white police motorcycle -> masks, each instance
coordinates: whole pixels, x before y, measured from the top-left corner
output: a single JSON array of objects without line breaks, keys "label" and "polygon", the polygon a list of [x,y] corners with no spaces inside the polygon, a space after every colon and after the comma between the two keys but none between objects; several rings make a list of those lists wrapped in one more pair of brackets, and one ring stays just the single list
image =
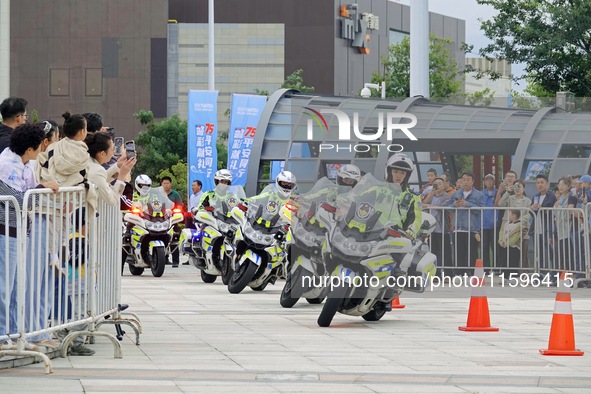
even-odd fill
[{"label": "white police motorcycle", "polygon": [[[423,212],[423,224],[415,240],[408,239],[402,230],[388,222],[389,210],[399,208],[392,197],[402,192],[400,186],[378,181],[369,173],[348,193],[339,200],[344,202],[333,206],[324,203],[315,215],[328,229],[323,257],[326,270],[330,275],[330,291],[317,322],[319,326],[325,327],[329,326],[337,312],[353,316],[360,316],[367,321],[379,321],[389,309],[388,305],[405,290],[422,292],[436,271],[436,257],[428,251],[424,242],[429,234],[434,230],[436,222],[432,215]],[[383,201],[384,195],[378,192],[367,192],[388,186],[391,192],[386,194],[388,201]],[[397,260],[393,256],[403,256]]]},{"label": "white police motorcycle", "polygon": [[145,268],[150,268],[154,277],[161,277],[164,273],[167,255],[179,245],[174,240],[174,226],[183,221],[182,208],[174,208],[174,204],[170,201],[162,188],[152,188],[138,201],[134,201],[131,211],[124,215],[124,222],[131,226],[129,241],[124,242],[123,247],[131,275],[142,275]]},{"label": "white police motorcycle", "polygon": [[286,260],[285,245],[285,237],[289,225],[282,217],[280,212],[287,200],[280,199],[275,185],[267,185],[261,194],[251,199],[247,205],[240,204],[230,212],[239,224],[235,237],[234,271],[228,282],[228,289],[230,293],[236,294],[241,292],[247,285],[256,291],[262,291],[270,283],[274,283],[278,277],[285,277],[285,264]]},{"label": "white police motorcycle", "polygon": [[231,210],[246,198],[243,188],[239,186],[229,186],[219,182],[215,190],[215,195],[209,198],[208,206],[201,209],[194,209],[193,213],[196,229],[183,229],[180,239],[181,252],[188,255],[189,262],[200,270],[203,283],[213,283],[220,275],[224,284],[228,284],[229,278],[233,273],[232,260],[234,251],[233,242],[238,223],[231,215]]}]

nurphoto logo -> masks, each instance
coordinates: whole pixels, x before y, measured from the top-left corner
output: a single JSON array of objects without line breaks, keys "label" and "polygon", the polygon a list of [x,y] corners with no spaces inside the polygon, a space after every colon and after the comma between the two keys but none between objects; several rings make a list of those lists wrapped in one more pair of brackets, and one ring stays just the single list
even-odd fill
[{"label": "nurphoto logo", "polygon": [[[354,152],[369,152],[373,146],[379,151],[384,148],[391,152],[401,152],[405,148],[400,144],[391,144],[379,143],[384,133],[385,128],[387,141],[393,141],[394,137],[394,132],[398,130],[402,131],[409,140],[418,141],[417,137],[409,130],[417,125],[417,119],[414,114],[399,112],[378,112],[378,127],[375,133],[364,133],[360,131],[359,124],[359,116],[358,112],[353,112],[353,123],[345,112],[335,109],[320,109],[319,111],[309,107],[304,107],[304,113],[310,117],[307,121],[307,140],[314,140],[314,122],[322,129],[328,130],[328,123],[323,115],[328,114],[332,114],[337,118],[338,124],[338,137],[339,143],[321,143],[319,148],[321,152],[328,150]],[[411,122],[403,123],[399,123],[403,119],[409,119]],[[364,143],[354,143],[354,139],[366,142]],[[352,140],[351,127],[353,131],[354,138]]]}]

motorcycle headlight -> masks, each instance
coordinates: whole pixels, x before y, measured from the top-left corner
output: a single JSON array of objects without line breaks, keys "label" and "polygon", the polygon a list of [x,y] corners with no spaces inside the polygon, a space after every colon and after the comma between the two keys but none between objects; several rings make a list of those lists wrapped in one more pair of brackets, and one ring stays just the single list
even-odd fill
[{"label": "motorcycle headlight", "polygon": [[219,228],[220,232],[224,234],[228,232],[229,228],[229,227],[226,223],[222,222],[219,222]]},{"label": "motorcycle headlight", "polygon": [[250,237],[251,237],[254,235],[255,231],[249,223],[247,222],[244,229],[244,235]]}]

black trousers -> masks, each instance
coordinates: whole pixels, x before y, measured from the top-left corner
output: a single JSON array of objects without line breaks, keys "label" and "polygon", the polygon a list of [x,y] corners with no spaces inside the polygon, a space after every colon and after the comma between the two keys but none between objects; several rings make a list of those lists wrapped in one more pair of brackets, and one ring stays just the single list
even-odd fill
[{"label": "black trousers", "polygon": [[465,232],[455,232],[456,242],[456,268],[454,270],[454,274],[462,275],[465,273],[469,275],[473,274],[473,268],[475,265],[475,261],[477,257],[477,248],[478,244],[473,233]]}]

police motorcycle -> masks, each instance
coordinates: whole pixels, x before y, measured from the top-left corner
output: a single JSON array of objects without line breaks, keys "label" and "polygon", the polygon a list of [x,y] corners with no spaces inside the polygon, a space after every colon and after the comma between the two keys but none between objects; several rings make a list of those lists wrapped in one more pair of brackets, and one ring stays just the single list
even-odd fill
[{"label": "police motorcycle", "polygon": [[[434,216],[424,213],[421,229],[414,240],[409,239],[403,231],[388,221],[390,210],[399,208],[395,197],[403,191],[398,184],[380,182],[368,173],[350,192],[343,196],[337,206],[323,204],[316,214],[318,220],[328,228],[327,237],[323,254],[326,271],[330,273],[330,291],[317,322],[319,326],[328,327],[337,312],[353,316],[360,316],[367,321],[379,321],[389,309],[392,300],[400,295],[403,290],[422,292],[436,271],[436,257],[426,249],[426,237],[434,230],[436,222]],[[369,189],[385,187],[390,189],[386,199],[379,193],[366,193]],[[402,257],[393,259],[393,255]]]},{"label": "police motorcycle", "polygon": [[231,215],[231,210],[246,198],[243,188],[239,186],[230,186],[219,182],[215,189],[215,194],[209,200],[208,207],[195,208],[193,213],[196,229],[184,229],[181,234],[180,244],[182,253],[188,255],[189,262],[200,270],[203,283],[213,283],[219,275],[226,286],[233,271],[231,264],[234,251],[233,242],[238,223]]},{"label": "police motorcycle", "polygon": [[250,199],[249,204],[240,204],[232,210],[232,215],[240,224],[236,232],[235,239],[234,271],[228,283],[229,292],[235,294],[240,293],[247,285],[256,291],[262,291],[269,283],[274,284],[277,278],[286,278],[286,254],[285,250],[286,236],[290,224],[284,219],[290,215],[281,214],[281,210],[287,209],[285,205],[288,201],[292,189],[296,183],[295,176],[288,171],[283,171],[277,176],[275,185],[269,185],[264,188],[261,194]]},{"label": "police motorcycle", "polygon": [[312,304],[321,304],[328,290],[323,286],[318,286],[319,279],[325,275],[325,271],[322,256],[322,245],[325,239],[327,229],[319,223],[315,216],[317,210],[322,203],[334,204],[338,192],[337,185],[324,176],[313,187],[309,192],[301,194],[294,199],[293,203],[295,207],[287,239],[288,265],[286,280],[280,299],[281,306],[291,309],[302,297]]},{"label": "police motorcycle", "polygon": [[132,275],[142,275],[145,268],[150,268],[154,277],[159,277],[163,275],[168,254],[178,246],[178,242],[174,240],[174,226],[183,221],[182,208],[174,208],[174,204],[168,198],[162,187],[153,188],[148,186],[144,191],[139,201],[134,201],[130,212],[124,214],[124,221],[127,227],[131,227],[129,239],[124,241],[123,246],[124,252],[127,256],[126,261],[129,265],[129,269]]}]

